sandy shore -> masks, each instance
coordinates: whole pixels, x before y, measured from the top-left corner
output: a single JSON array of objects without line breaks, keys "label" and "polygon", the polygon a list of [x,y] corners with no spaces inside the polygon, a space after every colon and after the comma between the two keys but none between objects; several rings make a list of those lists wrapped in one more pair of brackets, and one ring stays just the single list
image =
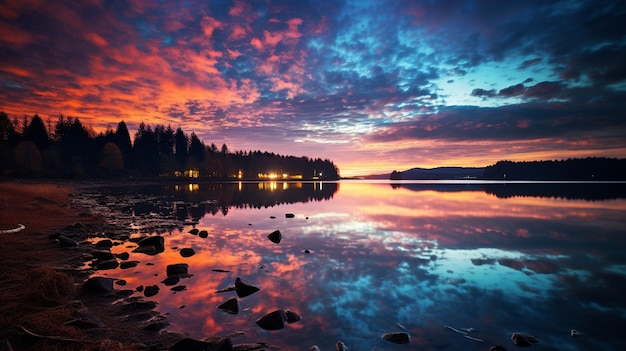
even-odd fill
[{"label": "sandy shore", "polygon": [[[50,240],[49,236],[70,225],[81,223],[87,227],[100,225],[103,218],[70,206],[71,194],[80,190],[77,185],[55,182],[40,183],[21,181],[1,181],[0,186],[0,350],[125,350],[162,349],[174,342],[178,336],[165,333],[148,333],[129,322],[121,321],[117,311],[111,307],[111,298],[92,298],[81,293],[80,287],[86,276],[76,269],[85,259],[81,249],[62,248],[55,240]],[[106,325],[103,335],[95,334],[89,330],[71,325],[77,310],[86,308]],[[29,331],[40,336],[28,335]]]}]

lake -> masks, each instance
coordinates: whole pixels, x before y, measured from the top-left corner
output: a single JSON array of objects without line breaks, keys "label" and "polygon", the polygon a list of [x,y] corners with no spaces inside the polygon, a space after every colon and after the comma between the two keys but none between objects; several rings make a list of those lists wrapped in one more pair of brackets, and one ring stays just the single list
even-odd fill
[{"label": "lake", "polygon": [[[96,272],[127,281],[126,287],[159,285],[159,294],[145,299],[159,301],[158,311],[167,314],[170,331],[188,333],[192,338],[232,335],[233,343],[266,342],[283,350],[307,350],[315,344],[322,350],[334,350],[339,339],[351,350],[489,350],[490,346],[501,345],[510,350],[517,348],[510,339],[514,331],[534,335],[540,342],[532,347],[541,350],[626,350],[626,184],[539,183],[460,181],[435,182],[343,181],[339,182],[258,182],[159,184],[142,187],[100,189],[109,197],[100,204],[127,201],[127,206],[111,208],[112,216],[131,228],[133,237],[158,234],[165,238],[165,251],[155,255],[132,252],[134,242],[112,247],[114,253],[131,252],[129,260],[141,261],[137,267]],[[277,330],[265,330],[256,325],[255,320],[277,309],[295,311],[302,319]],[[190,277],[179,280],[186,290],[175,292],[163,283],[167,264],[188,263]],[[257,293],[241,298],[228,289],[238,277],[261,288]],[[409,332],[411,344],[397,345],[381,339],[384,332]],[[239,313],[229,314],[216,307],[230,298],[238,298]],[[266,237],[277,229],[283,238],[277,245]],[[188,258],[180,256],[181,248],[192,248],[196,254]],[[468,337],[447,327],[473,328]],[[206,238],[188,233],[193,228],[208,231]],[[570,336],[573,328],[579,336]]]}]

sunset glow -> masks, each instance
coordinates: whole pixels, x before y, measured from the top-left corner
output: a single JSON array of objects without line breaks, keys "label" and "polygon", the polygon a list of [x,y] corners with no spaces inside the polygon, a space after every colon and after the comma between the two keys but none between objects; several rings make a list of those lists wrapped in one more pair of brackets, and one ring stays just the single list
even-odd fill
[{"label": "sunset glow", "polygon": [[[545,2],[507,1],[496,6],[486,1],[219,1],[81,1],[5,0],[0,5],[0,110],[19,119],[37,114],[53,124],[60,114],[76,117],[99,133],[125,120],[133,134],[139,123],[171,125],[196,134],[206,143],[227,144],[230,150],[260,150],[289,155],[331,159],[345,176],[385,173],[417,167],[458,166],[486,166],[505,159],[514,161],[558,159],[573,157],[626,157],[626,77],[623,66],[626,59],[626,9],[622,1],[567,1]],[[293,177],[276,173],[276,179]]]}]

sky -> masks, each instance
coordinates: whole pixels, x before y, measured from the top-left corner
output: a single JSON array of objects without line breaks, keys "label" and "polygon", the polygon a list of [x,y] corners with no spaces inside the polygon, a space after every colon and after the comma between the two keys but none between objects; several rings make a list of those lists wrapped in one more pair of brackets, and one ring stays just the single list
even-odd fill
[{"label": "sky", "polygon": [[343,176],[383,173],[415,167],[462,166],[486,166],[501,160],[525,161],[597,156],[626,158],[626,25],[626,1],[560,1],[344,0],[322,1],[193,1],[87,0],[83,1],[3,0],[0,4],[0,109],[11,116],[38,115],[53,122],[60,114],[76,117],[99,132],[125,121],[133,134],[139,123],[171,125],[196,134],[207,144],[227,145],[230,150],[256,150],[333,160]]}]

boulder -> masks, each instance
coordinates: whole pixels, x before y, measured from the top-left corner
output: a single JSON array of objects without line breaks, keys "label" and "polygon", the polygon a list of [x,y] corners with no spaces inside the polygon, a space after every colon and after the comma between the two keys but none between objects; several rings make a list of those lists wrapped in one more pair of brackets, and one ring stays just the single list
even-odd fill
[{"label": "boulder", "polygon": [[114,280],[113,278],[97,277],[92,277],[87,280],[83,285],[83,289],[88,292],[95,293],[108,293],[114,290],[113,286]]},{"label": "boulder", "polygon": [[76,247],[80,244],[75,240],[73,239],[63,235],[60,235],[57,239],[62,247]]},{"label": "boulder", "polygon": [[111,260],[106,260],[102,261],[98,260],[93,262],[93,265],[95,269],[100,270],[108,270],[115,269],[119,266],[119,262],[115,259],[109,259]]},{"label": "boulder", "polygon": [[162,283],[167,286],[172,286],[177,284],[180,280],[180,276],[178,275],[171,275],[173,276],[169,276],[160,283]]},{"label": "boulder", "polygon": [[167,266],[166,269],[167,276],[181,275],[185,275],[188,274],[188,269],[189,265],[185,263],[179,263],[177,264],[172,264]]},{"label": "boulder", "polygon": [[201,340],[203,341],[187,338],[180,340],[168,350],[175,351],[208,351],[206,350],[215,351],[233,351],[233,346],[232,341],[227,337],[211,337]]},{"label": "boulder", "polygon": [[285,310],[286,322],[289,323],[291,323],[290,324],[301,320],[301,317],[295,312],[288,310],[286,312]]},{"label": "boulder", "polygon": [[260,290],[260,288],[256,286],[251,283],[244,281],[241,278],[237,277],[235,281],[235,289],[237,294],[239,298],[242,298],[253,294]]},{"label": "boulder", "polygon": [[521,333],[517,333],[517,332],[512,334],[511,339],[516,346],[521,347],[528,347],[533,345],[539,342],[540,341],[533,336],[527,334]]},{"label": "boulder", "polygon": [[190,257],[194,255],[195,253],[195,251],[191,248],[184,248],[180,250],[180,255],[183,257]]},{"label": "boulder", "polygon": [[159,287],[156,285],[152,285],[150,286],[146,286],[144,290],[144,295],[147,297],[149,297],[157,295],[159,291]]},{"label": "boulder", "polygon": [[99,249],[110,249],[113,245],[112,241],[108,239],[104,239],[95,243],[95,247]]},{"label": "boulder", "polygon": [[275,232],[270,233],[267,237],[268,239],[274,243],[279,244],[282,239],[282,235],[280,231],[278,230],[273,231]]},{"label": "boulder", "polygon": [[95,259],[104,260],[108,260],[115,259],[116,257],[114,254],[107,250],[94,250],[96,251],[92,251],[91,254]]},{"label": "boulder", "polygon": [[125,261],[121,262],[120,265],[119,265],[121,269],[126,269],[131,268],[136,266],[141,262],[137,261]]},{"label": "boulder", "polygon": [[152,236],[141,239],[137,242],[138,248],[132,252],[139,252],[151,255],[157,254],[163,252],[165,248],[164,243],[164,238],[161,236]]},{"label": "boulder", "polygon": [[230,314],[237,314],[239,310],[239,304],[237,299],[236,298],[232,298],[217,306],[218,310],[219,309]]},{"label": "boulder", "polygon": [[382,335],[382,339],[388,341],[398,344],[405,344],[410,342],[410,337],[408,333],[404,332],[390,332]]},{"label": "boulder", "polygon": [[286,320],[286,316],[284,310],[276,310],[258,319],[255,323],[265,330],[276,330],[284,328]]}]

